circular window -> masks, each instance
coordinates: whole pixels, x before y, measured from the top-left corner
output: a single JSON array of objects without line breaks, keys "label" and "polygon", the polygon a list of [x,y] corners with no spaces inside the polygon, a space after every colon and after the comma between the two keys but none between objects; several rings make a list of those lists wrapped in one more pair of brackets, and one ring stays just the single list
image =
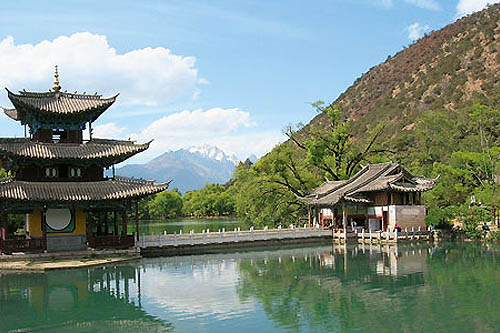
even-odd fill
[{"label": "circular window", "polygon": [[48,209],[46,213],[46,221],[48,226],[53,230],[58,231],[63,230],[69,226],[71,222],[71,217],[72,219],[71,213],[69,209]]}]

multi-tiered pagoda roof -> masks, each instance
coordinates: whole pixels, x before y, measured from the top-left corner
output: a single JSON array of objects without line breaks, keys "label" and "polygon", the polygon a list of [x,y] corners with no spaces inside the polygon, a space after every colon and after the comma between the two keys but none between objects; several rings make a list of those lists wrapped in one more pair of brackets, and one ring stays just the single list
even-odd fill
[{"label": "multi-tiered pagoda roof", "polygon": [[[13,201],[50,203],[63,202],[71,202],[77,205],[87,202],[99,203],[105,201],[137,199],[143,196],[163,191],[168,188],[168,184],[156,184],[138,179],[128,179],[116,177],[110,178],[104,177],[104,170],[133,156],[149,148],[150,142],[140,144],[130,141],[92,138],[91,124],[114,103],[118,95],[106,98],[96,94],[62,92],[59,83],[57,71],[52,91],[42,93],[21,91],[17,94],[7,89],[8,97],[15,108],[4,108],[4,113],[10,118],[17,121],[29,128],[29,137],[21,138],[0,138],[0,160],[3,166],[12,171],[13,177],[0,181],[0,204]],[[83,140],[83,130],[89,128],[90,140]],[[52,168],[58,168],[53,174]]]}]

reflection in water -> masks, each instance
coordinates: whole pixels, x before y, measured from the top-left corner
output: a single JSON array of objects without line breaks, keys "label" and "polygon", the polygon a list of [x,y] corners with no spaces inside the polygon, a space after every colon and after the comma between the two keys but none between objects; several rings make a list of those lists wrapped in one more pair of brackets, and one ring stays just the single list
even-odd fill
[{"label": "reflection in water", "polygon": [[433,246],[381,245],[360,244],[353,246],[339,245],[207,255],[146,259],[133,263],[89,269],[50,272],[45,274],[8,274],[0,276],[0,332],[14,330],[58,332],[103,332],[114,331],[153,332],[173,330],[183,332],[234,332],[236,326],[240,332],[257,331],[299,331],[342,332],[357,331],[374,332],[427,331],[453,332],[458,331],[496,331],[500,325],[500,272],[497,262],[498,248],[477,244]]},{"label": "reflection in water", "polygon": [[0,312],[1,316],[0,325],[0,332],[7,332],[13,330],[59,332],[109,332],[117,329],[121,332],[150,332],[167,331],[171,329],[172,325],[153,317],[141,309],[140,282],[140,276],[134,266],[126,265],[115,266],[107,266],[98,268],[26,274],[10,274],[0,275]]},{"label": "reflection in water", "polygon": [[497,331],[500,326],[499,302],[500,292],[499,287],[500,271],[496,261],[498,250],[475,244],[461,245],[447,245],[439,247],[422,246],[414,247],[393,245],[378,246],[377,245],[335,246],[329,249],[321,248],[302,252],[295,250],[259,260],[240,262],[241,280],[238,291],[242,299],[255,298],[261,303],[267,315],[283,329],[295,331],[309,330],[328,332],[343,331],[390,332],[413,331],[436,331],[445,332],[468,331]]}]

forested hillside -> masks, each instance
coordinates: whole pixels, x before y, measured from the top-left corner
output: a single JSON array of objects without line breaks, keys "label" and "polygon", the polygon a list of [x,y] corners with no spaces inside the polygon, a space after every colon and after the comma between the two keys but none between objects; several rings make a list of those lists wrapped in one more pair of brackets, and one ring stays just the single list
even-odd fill
[{"label": "forested hillside", "polygon": [[364,163],[399,159],[413,173],[440,178],[439,185],[424,197],[428,205],[438,210],[466,205],[473,194],[483,205],[500,206],[499,182],[500,134],[500,84],[499,80],[500,58],[500,5],[494,5],[483,11],[464,18],[424,37],[363,75],[331,104],[315,103],[319,114],[307,125],[287,128],[288,141],[276,148],[250,168],[240,167],[236,170],[234,184],[229,190],[234,195],[237,213],[253,224],[273,224],[295,222],[307,216],[306,209],[295,199],[326,180],[347,179]]}]

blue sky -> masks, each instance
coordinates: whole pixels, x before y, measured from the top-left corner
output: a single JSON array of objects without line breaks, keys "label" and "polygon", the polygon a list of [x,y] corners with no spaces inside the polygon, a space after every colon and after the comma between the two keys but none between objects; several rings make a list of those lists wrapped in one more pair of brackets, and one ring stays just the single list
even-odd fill
[{"label": "blue sky", "polygon": [[[2,3],[0,34],[0,84],[14,91],[21,90],[44,91],[51,87],[53,66],[59,64],[61,85],[67,90],[111,95],[120,91],[119,101],[95,123],[96,135],[135,139],[141,141],[155,140],[150,152],[144,153],[132,161],[143,162],[166,150],[211,143],[243,159],[252,153],[262,155],[283,139],[281,131],[286,125],[309,121],[316,114],[308,104],[320,99],[331,102],[348,87],[364,72],[397,52],[424,32],[439,29],[463,15],[483,8],[490,0],[342,0],[320,1],[123,1],[8,2]],[[0,117],[1,136],[22,136],[22,129],[5,117]],[[0,105],[11,107],[5,96],[0,96]]]}]

